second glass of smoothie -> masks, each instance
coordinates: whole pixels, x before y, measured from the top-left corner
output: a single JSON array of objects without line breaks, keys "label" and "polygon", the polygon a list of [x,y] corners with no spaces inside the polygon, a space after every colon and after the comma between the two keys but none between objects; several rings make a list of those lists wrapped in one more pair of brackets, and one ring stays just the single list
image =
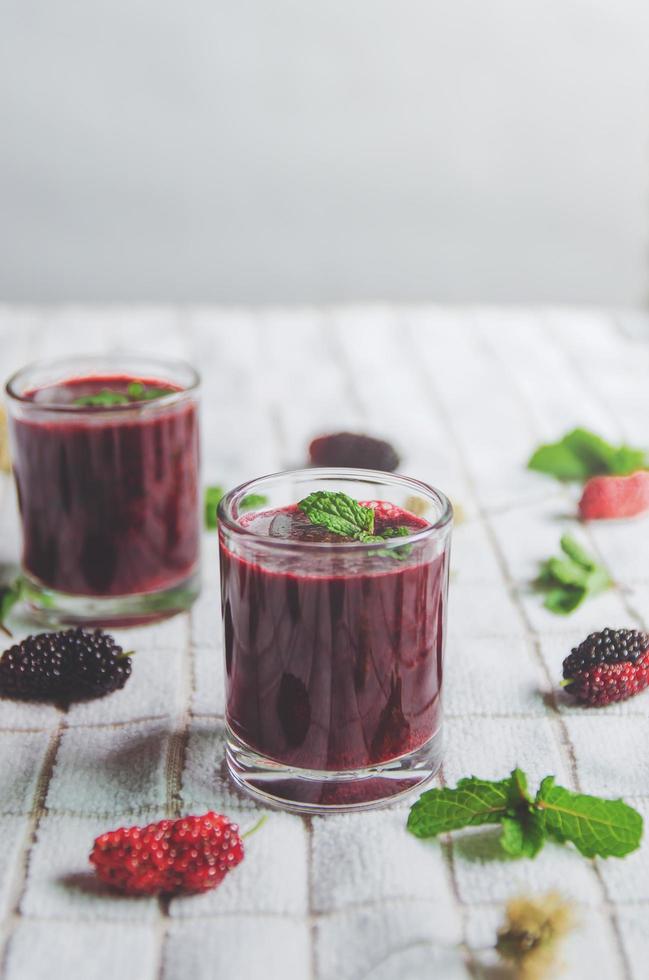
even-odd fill
[{"label": "second glass of smoothie", "polygon": [[45,621],[112,624],[147,621],[188,608],[199,590],[199,463],[198,376],[190,366],[178,361],[116,353],[102,357],[78,357],[38,363],[22,369],[7,382],[13,467],[23,534],[22,569],[28,598]]},{"label": "second glass of smoothie", "polygon": [[[219,508],[219,523],[226,682],[227,762],[233,778],[251,793],[289,808],[309,812],[362,808],[390,799],[426,782],[437,770],[441,760],[443,662],[452,510],[444,494],[416,480],[365,470],[307,469],[265,477],[236,488],[224,497]],[[370,540],[357,540],[316,523],[299,504],[312,493],[342,493],[363,509],[372,509]]]}]

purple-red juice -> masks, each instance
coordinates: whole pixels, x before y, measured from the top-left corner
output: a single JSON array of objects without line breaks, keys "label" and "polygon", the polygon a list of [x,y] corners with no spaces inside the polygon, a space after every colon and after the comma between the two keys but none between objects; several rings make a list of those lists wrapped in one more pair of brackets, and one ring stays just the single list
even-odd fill
[{"label": "purple-red juice", "polygon": [[[23,529],[23,569],[48,588],[75,595],[94,596],[122,596],[168,588],[184,581],[197,567],[199,544],[198,422],[196,405],[190,402],[156,406],[153,400],[132,405],[135,411],[106,413],[96,408],[74,412],[46,412],[46,404],[71,405],[75,400],[107,390],[123,392],[136,378],[123,376],[77,378],[28,393],[29,401],[43,405],[43,412],[13,419],[13,464]],[[167,383],[146,378],[144,385],[176,389]]]},{"label": "purple-red juice", "polygon": [[[424,745],[440,728],[447,571],[446,556],[429,536],[412,544],[400,560],[363,549],[338,551],[341,538],[311,524],[306,516],[294,506],[243,517],[241,524],[258,535],[283,538],[299,547],[306,541],[329,542],[332,548],[309,550],[258,546],[246,541],[245,558],[221,528],[221,584],[225,638],[227,722],[236,737],[259,754],[290,766],[313,770],[357,770],[404,755]],[[425,521],[393,505],[374,502],[376,535],[386,527],[404,526],[411,534],[428,526]]]}]

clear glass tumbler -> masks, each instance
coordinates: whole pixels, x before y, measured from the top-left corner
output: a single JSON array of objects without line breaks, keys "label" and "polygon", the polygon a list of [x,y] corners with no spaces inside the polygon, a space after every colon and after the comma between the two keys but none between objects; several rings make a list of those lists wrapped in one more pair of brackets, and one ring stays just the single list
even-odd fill
[{"label": "clear glass tumbler", "polygon": [[[409,791],[427,781],[440,767],[442,740],[442,680],[452,509],[444,494],[414,479],[374,471],[330,468],[296,470],[255,479],[227,493],[219,505],[221,589],[225,652],[227,765],[234,780],[253,795],[293,810],[312,812],[367,808]],[[400,536],[363,544],[315,528],[295,505],[313,491],[341,491],[360,502],[373,502],[377,526],[406,525]]]},{"label": "clear glass tumbler", "polygon": [[7,383],[12,458],[22,529],[22,571],[30,603],[42,621],[110,624],[144,622],[188,608],[200,590],[199,376],[191,366],[178,361],[128,354],[113,354],[104,356],[76,357],[32,364],[18,371]]}]

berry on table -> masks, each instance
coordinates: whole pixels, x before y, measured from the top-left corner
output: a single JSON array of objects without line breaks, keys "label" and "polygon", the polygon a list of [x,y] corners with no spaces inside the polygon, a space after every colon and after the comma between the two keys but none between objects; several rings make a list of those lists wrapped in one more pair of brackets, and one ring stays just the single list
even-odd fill
[{"label": "berry on table", "polygon": [[221,883],[226,874],[240,863],[244,856],[243,843],[236,824],[230,822],[227,817],[213,812],[209,812],[201,816],[189,816],[174,820],[162,820],[144,827],[121,828],[106,833],[96,838],[90,859],[100,879],[112,887],[129,894],[171,894],[182,891],[201,892],[212,889]]},{"label": "berry on table", "polygon": [[590,706],[603,706],[629,698],[649,686],[649,634],[630,629],[614,630],[608,628],[591,634],[563,661],[564,686],[575,699]]},{"label": "berry on table", "polygon": [[124,687],[131,673],[131,659],[115,641],[112,636],[100,630],[89,632],[76,628],[64,631],[31,635],[5,651],[0,660],[0,695],[18,699],[69,702],[100,697]]},{"label": "berry on table", "polygon": [[628,476],[595,476],[588,480],[584,488],[579,504],[580,517],[584,520],[626,518],[636,516],[649,509],[649,471],[639,471]]},{"label": "berry on table", "polygon": [[309,456],[311,464],[317,466],[339,466],[380,470],[388,472],[395,471],[400,461],[396,451],[390,443],[367,435],[345,432],[320,436],[313,440],[309,447]]}]

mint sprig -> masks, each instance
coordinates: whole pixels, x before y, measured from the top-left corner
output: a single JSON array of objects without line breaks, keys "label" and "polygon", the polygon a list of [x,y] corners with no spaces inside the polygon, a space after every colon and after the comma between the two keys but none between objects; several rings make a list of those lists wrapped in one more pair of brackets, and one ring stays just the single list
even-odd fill
[{"label": "mint sprig", "polygon": [[612,584],[607,571],[574,538],[566,534],[559,540],[564,557],[552,557],[542,563],[539,574],[535,582],[537,589],[545,593],[544,606],[557,615],[567,615],[574,611],[585,599],[608,589]]},{"label": "mint sprig", "polygon": [[251,493],[242,498],[239,504],[239,510],[243,511],[247,511],[266,506],[269,501],[267,495]]},{"label": "mint sprig", "polygon": [[224,488],[219,485],[214,485],[205,487],[204,498],[204,521],[207,529],[212,529],[216,528],[218,523],[217,514],[218,505],[225,492]]},{"label": "mint sprig", "polygon": [[596,434],[584,428],[576,428],[568,433],[556,443],[541,445],[533,454],[528,463],[528,468],[553,476],[560,480],[571,481],[584,481],[594,475],[628,475],[640,469],[649,468],[649,459],[646,450],[633,448],[625,445],[615,446]]},{"label": "mint sprig", "polygon": [[[381,542],[397,537],[408,536],[410,531],[404,526],[385,528],[381,534],[374,534],[375,514],[373,508],[363,505],[343,492],[337,491],[316,491],[297,503],[298,508],[303,511],[314,525],[323,526],[332,533],[365,543]],[[380,549],[375,553],[379,556],[392,558],[396,560],[404,560],[412,551],[412,545],[405,545],[401,547]]]},{"label": "mint sprig", "polygon": [[525,772],[517,768],[504,780],[492,781],[471,777],[460,780],[455,788],[433,789],[423,793],[411,809],[407,824],[408,830],[419,838],[428,838],[467,827],[494,824],[501,824],[501,846],[512,857],[536,857],[548,838],[560,843],[572,842],[584,856],[622,857],[638,848],[642,837],[643,821],[639,813],[620,799],[613,800],[577,793],[556,785],[553,776],[544,778],[534,798],[529,794]]},{"label": "mint sprig", "polygon": [[82,407],[108,407],[136,402],[153,400],[175,392],[176,389],[169,387],[162,387],[147,385],[139,381],[133,381],[128,384],[126,392],[121,392],[113,389],[105,388],[94,394],[79,397],[73,400],[72,405]]},{"label": "mint sprig", "polygon": [[333,533],[360,541],[382,540],[374,535],[374,512],[372,508],[362,505],[357,501],[340,491],[315,491],[298,503],[298,508],[306,514],[312,524],[324,527]]},{"label": "mint sprig", "polygon": [[[219,503],[225,492],[224,488],[219,485],[205,487],[204,500],[204,520],[206,529],[213,529],[217,527],[218,523],[217,512]],[[239,511],[247,511],[262,507],[268,504],[268,497],[261,494],[248,494],[241,499],[239,506]]]},{"label": "mint sprig", "polygon": [[12,637],[12,633],[6,625],[5,622],[10,613],[13,608],[23,597],[24,592],[22,579],[18,578],[14,582],[0,587],[0,630],[10,637]]},{"label": "mint sprig", "polygon": [[546,834],[561,842],[571,841],[584,856],[591,857],[598,855],[604,857],[611,856],[622,857],[638,847],[642,833],[643,820],[640,814],[621,800],[611,800],[572,792],[555,784],[554,776],[548,776],[543,780],[537,793],[536,804],[543,814]]},{"label": "mint sprig", "polygon": [[81,396],[73,400],[72,405],[80,407],[108,407],[116,405],[128,404],[130,400],[127,394],[109,389],[104,389],[92,395]]}]

